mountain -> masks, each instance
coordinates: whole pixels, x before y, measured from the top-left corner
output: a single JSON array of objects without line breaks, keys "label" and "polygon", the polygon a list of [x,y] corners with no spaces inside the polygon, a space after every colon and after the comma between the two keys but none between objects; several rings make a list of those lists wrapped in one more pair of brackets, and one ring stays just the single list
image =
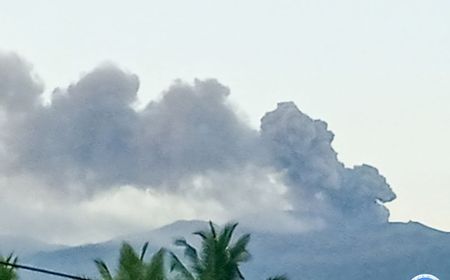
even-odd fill
[{"label": "mountain", "polygon": [[[342,280],[409,279],[418,274],[431,273],[442,279],[450,279],[450,234],[427,227],[419,223],[411,222],[407,223],[392,223],[362,228],[344,227],[298,234],[290,234],[259,232],[252,232],[252,240],[249,246],[253,257],[251,261],[243,266],[244,275],[249,279],[264,279],[271,275],[286,273],[292,279],[314,279],[318,280],[333,279]],[[100,257],[106,261],[111,267],[115,267],[121,240],[127,239],[135,246],[140,247],[146,240],[150,241],[150,251],[154,253],[161,245],[178,251],[172,244],[174,237],[185,236],[191,241],[197,240],[191,233],[207,226],[206,222],[196,221],[180,221],[146,233],[127,236],[107,242],[32,254],[22,259],[25,263],[69,273],[93,277],[97,276],[93,260]],[[36,274],[22,273],[22,280],[58,279]],[[240,232],[245,232],[247,228],[241,227]]]},{"label": "mountain", "polygon": [[11,253],[22,256],[24,255],[28,255],[39,252],[52,251],[64,248],[66,247],[61,245],[50,244],[27,237],[19,236],[4,235],[0,235],[0,255],[7,255]]},{"label": "mountain", "polygon": [[450,234],[431,229],[420,224],[412,222],[408,223],[393,223],[360,230],[355,229],[338,231],[334,230],[298,235],[255,235],[251,249],[255,256],[252,263],[246,270],[256,278],[260,278],[265,274],[287,272],[292,279],[337,279],[341,280],[374,279],[410,279],[419,274],[430,273],[435,275],[442,279],[448,279],[450,275]]},{"label": "mountain", "polygon": [[[118,259],[120,245],[125,240],[137,248],[140,248],[145,242],[149,241],[148,253],[154,252],[163,246],[174,250],[178,250],[173,245],[174,239],[178,237],[190,236],[192,232],[204,228],[208,225],[205,221],[179,221],[145,233],[139,233],[120,237],[113,240],[96,244],[90,244],[47,252],[40,252],[35,254],[29,255],[22,259],[24,263],[35,266],[68,273],[70,274],[88,276],[93,278],[98,274],[94,263],[94,259],[101,258],[111,267],[115,267]],[[45,275],[39,275],[28,272],[21,272],[21,279],[28,280],[61,279]]]}]

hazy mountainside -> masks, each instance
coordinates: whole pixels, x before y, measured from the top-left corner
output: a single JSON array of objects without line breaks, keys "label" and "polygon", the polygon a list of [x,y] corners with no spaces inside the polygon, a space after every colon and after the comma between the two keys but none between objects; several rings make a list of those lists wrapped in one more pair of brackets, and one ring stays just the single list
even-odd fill
[{"label": "hazy mountainside", "polygon": [[7,255],[11,253],[18,255],[27,255],[32,254],[37,252],[48,251],[52,251],[65,248],[66,246],[50,244],[46,243],[27,237],[16,236],[4,235],[0,235],[0,255]]},{"label": "hazy mountainside", "polygon": [[[207,222],[197,221],[181,221],[153,230],[149,232],[119,237],[110,241],[97,244],[90,244],[74,247],[66,248],[49,252],[38,252],[21,258],[22,262],[36,266],[73,274],[93,277],[97,276],[97,271],[94,265],[94,259],[101,258],[112,268],[116,267],[120,245],[123,241],[127,241],[137,248],[141,248],[144,243],[150,241],[149,252],[154,252],[158,249],[163,246],[173,249],[175,249],[172,244],[175,237],[191,237],[192,233],[207,226]],[[34,273],[22,272],[22,279],[27,280],[61,279],[45,275],[38,275]]]},{"label": "hazy mountainside", "polygon": [[432,273],[443,279],[450,277],[450,235],[426,227],[417,223],[396,223],[355,231],[328,231],[303,235],[255,235],[252,248],[255,257],[252,264],[248,268],[248,273],[261,277],[262,272],[275,270],[280,273],[285,271],[294,279],[410,279],[415,275],[423,273]]},{"label": "hazy mountainside", "polygon": [[[420,223],[392,223],[360,229],[337,229],[299,234],[288,234],[253,232],[250,247],[253,259],[242,268],[248,279],[264,279],[270,275],[286,273],[293,279],[340,279],[344,280],[377,279],[410,279],[415,275],[422,273],[432,273],[444,280],[450,278],[450,234],[438,231],[419,224]],[[96,277],[97,275],[93,262],[94,258],[103,258],[111,267],[115,267],[121,238],[108,242],[39,253],[22,258],[23,262],[30,264],[75,274]],[[197,221],[181,221],[146,233],[123,237],[139,248],[147,240],[151,242],[151,252],[163,245],[175,250],[172,244],[174,238],[184,236],[191,240],[196,240],[190,233],[206,227],[206,223]],[[34,274],[22,273],[22,279],[30,280],[57,279]],[[240,231],[247,231],[243,226]]]}]

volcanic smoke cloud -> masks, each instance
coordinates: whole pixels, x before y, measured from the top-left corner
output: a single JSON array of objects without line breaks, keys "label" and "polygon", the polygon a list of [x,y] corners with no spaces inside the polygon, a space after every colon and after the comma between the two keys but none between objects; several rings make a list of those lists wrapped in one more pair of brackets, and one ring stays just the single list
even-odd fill
[{"label": "volcanic smoke cloud", "polygon": [[[42,102],[43,85],[33,74],[31,67],[15,54],[0,54],[0,176],[30,176],[55,189],[70,193],[74,186],[87,197],[98,191],[126,185],[174,192],[202,188],[197,179],[212,182],[204,191],[222,195],[227,192],[236,193],[244,189],[255,200],[273,184],[267,183],[273,174],[287,190],[281,196],[285,199],[291,214],[301,219],[315,219],[328,224],[379,224],[387,221],[388,211],[382,204],[396,198],[384,179],[373,166],[364,165],[348,168],[338,161],[336,152],[332,149],[333,134],[322,120],[314,120],[303,113],[292,102],[279,103],[277,108],[263,117],[259,131],[252,128],[239,118],[228,101],[229,89],[215,80],[196,81],[192,84],[176,82],[163,94],[160,100],[151,102],[143,110],[135,110],[132,106],[136,100],[139,83],[138,76],[123,71],[112,65],[104,65],[83,76],[79,81],[65,88],[59,88],[54,91],[48,104]],[[259,179],[260,186],[248,186],[248,177]],[[228,186],[224,184],[231,176],[238,185]]]}]

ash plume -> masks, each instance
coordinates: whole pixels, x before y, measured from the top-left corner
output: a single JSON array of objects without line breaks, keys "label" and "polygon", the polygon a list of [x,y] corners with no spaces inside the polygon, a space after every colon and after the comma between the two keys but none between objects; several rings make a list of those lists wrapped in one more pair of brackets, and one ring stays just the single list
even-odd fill
[{"label": "ash plume", "polygon": [[[255,213],[266,203],[269,208],[278,203],[277,209],[284,209],[300,220],[314,220],[326,225],[349,224],[376,224],[386,222],[389,214],[383,203],[394,200],[395,196],[386,181],[376,168],[366,165],[347,168],[339,160],[332,146],[333,134],[324,121],[312,119],[302,112],[292,102],[279,103],[277,108],[263,117],[260,130],[253,129],[237,115],[228,98],[230,90],[215,80],[195,80],[193,84],[177,81],[163,93],[160,99],[151,102],[142,110],[133,109],[139,87],[138,77],[111,64],[100,66],[67,87],[55,89],[48,104],[42,103],[43,85],[33,73],[31,66],[16,55],[1,53],[0,61],[0,177],[26,176],[38,180],[49,188],[63,191],[76,189],[88,196],[97,192],[129,185],[144,189],[162,190],[166,192],[193,192],[225,205],[247,205],[243,209],[252,206],[252,199],[260,202],[253,205]],[[243,194],[248,202],[238,203]],[[265,199],[276,195],[280,200]],[[279,179],[275,182],[271,181],[274,177]]]}]

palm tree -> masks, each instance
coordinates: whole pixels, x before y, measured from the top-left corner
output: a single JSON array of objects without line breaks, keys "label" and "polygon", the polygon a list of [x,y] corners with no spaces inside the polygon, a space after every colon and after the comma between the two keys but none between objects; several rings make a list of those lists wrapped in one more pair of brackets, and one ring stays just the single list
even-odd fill
[{"label": "palm tree", "polygon": [[175,244],[184,247],[184,253],[190,263],[189,269],[186,267],[174,253],[171,253],[171,259],[170,270],[178,272],[185,280],[229,280],[244,279],[239,267],[240,264],[249,260],[250,256],[247,250],[247,245],[250,240],[250,234],[245,234],[232,244],[231,241],[233,233],[238,224],[227,224],[219,234],[211,221],[209,224],[209,231],[201,231],[193,233],[199,236],[202,240],[200,253],[184,239],[180,239],[176,240]]},{"label": "palm tree", "polygon": [[153,255],[153,256],[149,262],[144,261],[145,254],[148,246],[148,241],[143,247],[139,256],[129,243],[124,242],[121,247],[119,261],[119,267],[116,276],[113,277],[105,262],[99,259],[95,260],[97,268],[103,280],[162,280],[166,279],[164,264],[165,249],[163,248]]},{"label": "palm tree", "polygon": [[16,264],[17,262],[17,257],[13,257],[12,253],[9,256],[5,258],[1,256],[0,257],[0,262],[3,264],[0,264],[0,279],[3,280],[17,280],[18,278],[15,268],[11,266],[5,264],[5,263],[12,264]]},{"label": "palm tree", "polygon": [[[173,252],[170,253],[170,272],[175,271],[184,280],[241,280],[245,279],[239,268],[240,264],[246,262],[251,258],[247,248],[250,238],[250,234],[245,234],[240,237],[233,243],[231,243],[233,234],[238,224],[239,223],[228,224],[218,233],[213,223],[209,221],[209,231],[202,231],[194,232],[194,235],[198,235],[201,239],[201,248],[199,252],[184,239],[179,239],[175,241],[175,245],[184,247],[184,254],[189,262],[189,266],[187,268]],[[266,280],[288,280],[287,276],[283,275],[277,275]]]}]

